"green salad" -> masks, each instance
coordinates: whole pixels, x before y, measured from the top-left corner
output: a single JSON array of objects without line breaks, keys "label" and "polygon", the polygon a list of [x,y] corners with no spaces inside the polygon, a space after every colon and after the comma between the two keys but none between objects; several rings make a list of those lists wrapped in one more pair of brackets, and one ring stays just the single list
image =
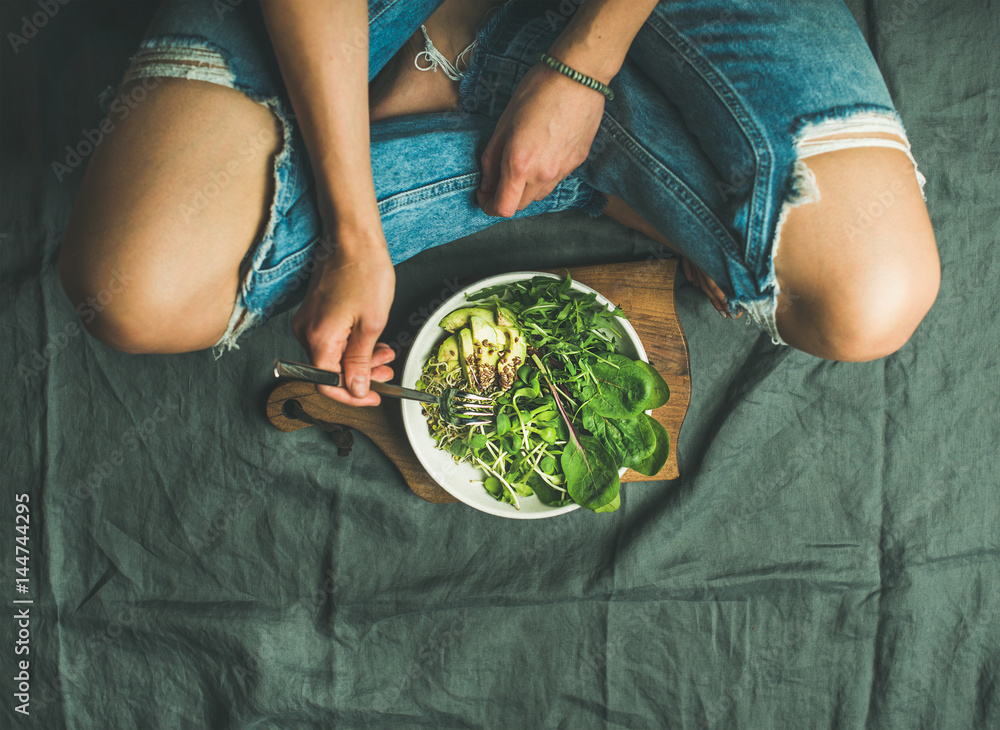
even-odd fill
[{"label": "green salad", "polygon": [[652,366],[619,353],[617,340],[612,334],[616,317],[624,317],[619,307],[612,312],[596,300],[596,294],[572,290],[569,275],[564,279],[539,276],[527,281],[490,287],[468,296],[470,305],[446,315],[439,325],[449,333],[424,368],[417,388],[436,394],[450,387],[488,395],[493,398],[495,419],[490,425],[459,427],[443,422],[433,405],[424,406],[429,428],[439,448],[449,451],[456,461],[469,463],[484,471],[483,487],[494,497],[520,509],[519,499],[533,495],[549,506],[576,504],[596,512],[611,512],[620,506],[618,470],[624,465],[646,475],[655,475],[668,459],[669,437],[662,425],[643,411],[664,405],[669,396],[669,387]]}]

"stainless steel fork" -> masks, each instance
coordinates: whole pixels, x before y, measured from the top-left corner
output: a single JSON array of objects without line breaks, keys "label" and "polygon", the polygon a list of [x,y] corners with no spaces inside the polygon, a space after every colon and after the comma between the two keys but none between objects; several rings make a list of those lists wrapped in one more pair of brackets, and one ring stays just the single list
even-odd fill
[{"label": "stainless steel fork", "polygon": [[[381,395],[402,399],[409,399],[438,406],[442,420],[457,426],[486,425],[492,423],[493,409],[492,399],[486,396],[450,388],[444,390],[439,397],[425,392],[371,380],[370,388]],[[274,364],[274,377],[284,377],[317,384],[342,387],[340,374],[297,362],[275,359]]]}]

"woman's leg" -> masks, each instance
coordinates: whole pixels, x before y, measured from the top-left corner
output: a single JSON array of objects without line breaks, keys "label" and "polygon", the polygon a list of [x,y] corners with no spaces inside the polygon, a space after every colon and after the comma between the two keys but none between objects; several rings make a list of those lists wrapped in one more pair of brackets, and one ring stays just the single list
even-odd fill
[{"label": "woman's leg", "polygon": [[[239,263],[262,231],[273,194],[272,163],[283,137],[271,111],[235,90],[209,82],[165,78],[156,80],[155,86],[107,138],[91,160],[60,252],[59,269],[66,292],[75,305],[96,295],[118,271],[127,284],[86,324],[93,335],[110,346],[129,352],[182,352],[212,347],[227,329],[239,283]],[[140,81],[123,88],[123,95],[143,87]]]},{"label": "woman's leg", "polygon": [[[371,120],[375,122],[398,116],[453,111],[457,111],[460,105],[459,84],[439,69],[426,70],[430,64],[426,59],[421,59],[420,69],[415,64],[418,55],[424,51],[425,41],[423,34],[418,30],[411,37],[374,80],[371,89]],[[428,34],[437,49],[445,58],[454,63],[476,36],[485,19],[504,0],[446,0],[426,21],[425,26]],[[466,54],[460,63],[460,71],[468,64],[471,54]]]},{"label": "woman's leg", "polygon": [[[888,355],[904,346],[935,300],[940,282],[940,264],[933,230],[910,159],[900,152],[875,148],[831,152],[808,163],[822,197],[816,203],[792,208],[784,225],[781,246],[775,258],[775,274],[781,290],[775,315],[778,331],[787,344],[820,357],[848,361],[865,361]],[[622,199],[610,196],[605,215],[677,251],[675,247]],[[704,290],[720,313],[727,314],[725,295],[711,279],[685,262],[689,279]]]},{"label": "woman's leg", "polygon": [[[57,262],[64,288],[92,334],[110,346],[129,352],[184,352],[231,341],[261,313],[247,309],[246,298],[265,295],[284,267],[300,267],[318,230],[303,147],[294,129],[279,73],[258,8],[251,2],[220,12],[210,1],[164,3],[107,116],[112,128],[91,159]],[[369,64],[374,75],[441,0],[373,5]]]},{"label": "woman's leg", "polygon": [[869,360],[889,354],[904,344],[935,300],[940,273],[935,241],[901,124],[895,121],[887,91],[851,17],[841,3],[817,0],[745,12],[723,2],[661,4],[639,35],[616,86],[620,100],[609,104],[587,175],[593,185],[624,200],[609,211],[627,223],[642,220],[717,280],[732,305],[744,307],[773,336],[817,356],[846,360]]},{"label": "woman's leg", "polygon": [[898,150],[868,147],[829,152],[806,161],[817,182],[818,201],[791,208],[782,231],[781,245],[774,259],[776,277],[781,291],[776,312],[778,331],[788,344],[821,357],[846,361],[868,361],[889,355],[905,345],[936,299],[940,283],[940,264],[934,233],[910,159]]},{"label": "woman's leg", "polygon": [[[777,8],[778,17],[763,18],[758,10],[741,20],[722,2],[660,7],[615,84],[621,100],[610,105],[589,162],[561,188],[582,177],[610,195],[606,214],[690,256],[726,286],[735,311],[745,304],[770,334],[817,356],[848,360],[875,359],[898,349],[925,315],[936,294],[939,271],[934,240],[912,162],[906,151],[876,146],[887,139],[906,149],[901,126],[893,120],[889,97],[849,13],[839,2],[807,2],[802,9]],[[404,167],[406,184],[422,179],[431,184],[415,192],[405,188],[380,190],[380,198],[400,203],[383,209],[389,240],[412,241],[420,251],[448,232],[461,235],[485,226],[462,201],[474,184],[468,135],[413,135],[402,148],[395,143],[409,135],[399,127],[383,138],[375,163],[387,165],[385,180]],[[517,78],[510,69],[529,69],[539,48],[547,47],[558,30],[537,21],[543,10],[520,6],[526,17],[508,18],[465,91],[492,77],[501,81],[482,98],[468,94],[464,103],[492,118],[500,113]],[[434,161],[442,165],[440,181],[421,165],[419,150],[424,142],[436,142]],[[861,66],[832,83],[838,55]],[[794,127],[814,116],[813,132],[793,138]],[[437,231],[434,222],[450,208],[447,231]],[[719,292],[713,280],[703,277],[704,288]],[[821,142],[839,139],[829,151],[817,147]],[[734,46],[742,45],[741,56],[730,61]],[[689,39],[678,27],[695,28]]]}]

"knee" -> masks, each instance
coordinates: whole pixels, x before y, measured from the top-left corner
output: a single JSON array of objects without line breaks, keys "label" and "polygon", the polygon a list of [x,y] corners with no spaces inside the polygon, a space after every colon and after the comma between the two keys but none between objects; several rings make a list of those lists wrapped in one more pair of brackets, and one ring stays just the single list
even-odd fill
[{"label": "knee", "polygon": [[188,328],[177,319],[178,303],[138,272],[129,267],[116,265],[98,266],[79,265],[68,256],[60,255],[58,266],[62,286],[84,327],[96,340],[118,351],[134,354],[173,353],[203,349],[214,344],[222,333],[207,332],[196,322]]},{"label": "knee", "polygon": [[894,354],[906,344],[929,312],[938,294],[940,283],[940,267],[935,248],[925,246],[907,247],[911,252],[923,250],[928,254],[881,263],[877,266],[863,266],[830,271],[824,281],[809,289],[791,287],[779,296],[778,319],[779,332],[790,344],[820,357],[844,362],[867,362]]},{"label": "knee", "polygon": [[65,244],[58,261],[58,269],[63,289],[88,333],[106,345],[125,352],[143,352],[144,348],[138,331],[128,314],[124,299],[126,291],[134,282],[134,277],[116,267],[111,267],[100,276],[92,267],[82,266],[66,254]]},{"label": "knee", "polygon": [[[777,314],[778,331],[788,343],[822,358],[856,362],[875,360],[898,351],[908,341],[935,301],[940,283],[940,263],[933,229],[910,159],[900,151],[864,148],[843,150],[810,158],[809,164],[821,193],[817,201],[790,209],[775,260],[775,270],[782,293]],[[881,206],[867,218],[859,218],[859,213],[873,209],[875,200]]]},{"label": "knee", "polygon": [[849,288],[838,309],[831,315],[827,336],[830,342],[832,359],[851,362],[862,362],[876,360],[894,354],[906,344],[929,312],[938,294],[940,282],[940,267],[936,265],[908,265],[881,272],[875,280],[854,288]]},{"label": "knee", "polygon": [[865,361],[878,359],[893,354],[906,344],[930,311],[939,293],[941,276],[940,264],[935,251],[934,260],[914,261],[898,267],[887,274],[892,286],[867,295],[871,297],[866,308],[867,316],[862,319],[862,329],[855,341],[855,350],[845,352],[851,361]]}]

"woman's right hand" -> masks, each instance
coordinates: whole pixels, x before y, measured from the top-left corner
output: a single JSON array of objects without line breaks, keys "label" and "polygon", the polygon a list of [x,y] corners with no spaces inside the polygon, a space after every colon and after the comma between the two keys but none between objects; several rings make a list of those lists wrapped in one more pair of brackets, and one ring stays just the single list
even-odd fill
[{"label": "woman's right hand", "polygon": [[385,365],[393,359],[393,350],[376,342],[385,325],[394,293],[395,276],[382,229],[372,174],[368,102],[368,4],[363,0],[262,0],[261,8],[314,173],[319,209],[324,231],[332,235],[337,249],[312,272],[305,300],[293,319],[293,330],[315,366],[342,373],[346,389],[320,386],[321,394],[351,405],[375,405],[379,395],[369,391],[369,379],[388,380],[393,372]]},{"label": "woman's right hand", "polygon": [[344,388],[319,386],[319,393],[338,401],[353,406],[378,405],[380,396],[369,390],[369,380],[388,381],[394,372],[386,365],[394,359],[395,353],[388,345],[377,341],[385,326],[394,294],[395,274],[380,227],[373,241],[359,243],[356,239],[346,246],[339,245],[312,273],[304,301],[292,319],[293,331],[316,367],[342,373]]}]

